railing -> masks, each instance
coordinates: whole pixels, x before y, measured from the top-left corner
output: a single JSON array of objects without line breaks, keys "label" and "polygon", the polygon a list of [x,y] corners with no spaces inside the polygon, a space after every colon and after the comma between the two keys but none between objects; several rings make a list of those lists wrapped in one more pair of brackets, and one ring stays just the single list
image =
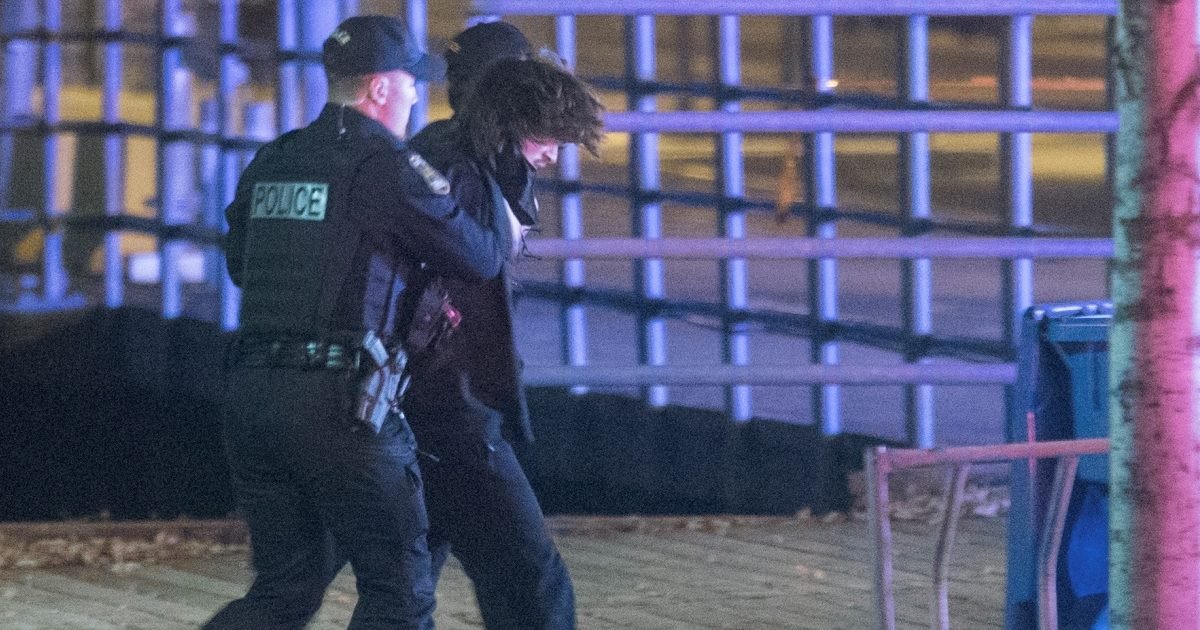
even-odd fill
[{"label": "railing", "polygon": [[[182,0],[148,0],[139,3],[105,0],[91,2],[97,24],[64,29],[62,0],[6,3],[0,13],[0,42],[5,48],[0,120],[0,225],[6,257],[24,241],[41,240],[38,269],[0,270],[0,310],[26,313],[82,307],[96,292],[103,295],[101,303],[112,309],[130,302],[130,274],[152,282],[154,295],[164,319],[198,315],[219,322],[228,330],[236,328],[239,296],[224,271],[219,246],[225,227],[222,209],[232,197],[238,174],[253,150],[266,139],[310,121],[325,103],[325,79],[320,63],[321,43],[341,19],[359,12],[356,0],[281,0],[278,4],[278,28],[270,61],[278,75],[274,101],[256,101],[246,61],[253,49],[238,37],[240,2],[225,0],[184,9]],[[98,120],[63,119],[63,44],[96,46],[102,49],[93,67],[100,76]],[[98,291],[84,286],[88,280],[87,261],[66,261],[68,234],[103,233],[100,249],[103,283]],[[406,3],[417,34],[425,35],[425,2],[416,0]],[[78,180],[101,178],[102,199],[88,199]],[[156,69],[137,87],[126,85],[130,67],[147,67]],[[95,137],[103,144],[97,154],[86,154],[80,145]],[[153,252],[140,245],[129,244],[140,236],[153,238]],[[425,103],[414,108],[413,121],[424,121]],[[212,24],[195,13],[213,5]],[[76,148],[74,160],[63,152],[64,139]],[[215,67],[207,67],[202,54],[211,54]],[[128,22],[132,14],[142,19],[132,28]],[[78,13],[83,7],[78,3],[67,7]],[[34,159],[36,168],[22,163]]]},{"label": "railing", "polygon": [[[643,385],[650,404],[666,404],[668,393],[662,385],[702,376],[689,368],[668,366],[662,307],[667,301],[662,263],[668,249],[658,244],[662,237],[661,201],[688,197],[660,190],[657,148],[660,133],[718,134],[718,188],[708,201],[720,211],[716,231],[726,244],[707,243],[707,257],[696,251],[695,243],[681,244],[678,252],[722,260],[721,293],[725,370],[705,370],[704,383],[727,379],[727,412],[739,421],[753,415],[747,378],[752,374],[744,317],[748,302],[747,258],[772,247],[746,246],[745,211],[755,205],[745,198],[744,172],[739,153],[744,133],[796,133],[806,138],[807,203],[793,210],[809,218],[808,239],[795,245],[791,257],[809,259],[811,331],[838,327],[838,258],[869,253],[839,239],[836,220],[872,213],[837,213],[834,140],[835,133],[900,133],[905,181],[899,208],[908,219],[896,224],[904,235],[879,248],[903,260],[905,334],[911,339],[933,338],[931,259],[953,250],[957,243],[927,241],[924,248],[905,250],[904,242],[942,227],[931,220],[930,132],[996,132],[1001,138],[1003,189],[1008,198],[1010,234],[1034,233],[1032,194],[1032,133],[1113,133],[1117,127],[1115,112],[1032,110],[1032,16],[1037,15],[1115,15],[1116,0],[819,0],[744,2],[705,0],[684,3],[661,0],[566,0],[550,3],[527,0],[474,0],[475,12],[486,15],[554,15],[559,45],[575,51],[576,16],[607,15],[625,17],[627,111],[609,113],[605,124],[610,131],[630,133],[630,191],[634,200],[634,237],[647,245],[583,240],[578,189],[603,192],[596,187],[578,186],[573,170],[564,189],[573,200],[563,207],[564,242],[534,244],[538,255],[563,255],[563,278],[571,283],[573,302],[564,309],[564,363],[575,370],[534,369],[535,381],[591,385],[619,382]],[[929,16],[1001,16],[1008,19],[1002,47],[999,106],[985,109],[932,103],[929,93]],[[587,364],[582,284],[583,258],[624,255],[636,261],[636,292],[652,315],[639,315],[641,369],[619,376],[613,370],[583,369]],[[905,16],[900,92],[894,103],[864,108],[873,99],[834,94],[832,16]],[[808,16],[807,88],[797,93],[773,93],[741,87],[739,16]],[[710,86],[672,85],[656,81],[655,15],[711,15],[715,21],[714,75]],[[841,432],[841,382],[866,382],[851,375],[884,371],[873,366],[839,367],[839,343],[835,336],[813,335],[811,362],[829,369],[788,369],[793,382],[815,383],[813,415],[826,435]],[[1033,260],[1056,249],[1077,247],[1071,240],[1023,238],[1023,251],[989,254],[1004,260],[1004,344],[1013,349],[1018,340],[1020,314],[1033,303]],[[907,379],[908,441],[929,448],[935,443],[932,378],[924,379],[919,367]],[[658,111],[655,95],[674,92],[711,95],[717,100],[715,111]],[[748,96],[803,103],[814,109],[742,112],[738,103]],[[928,363],[928,351],[905,349],[903,359],[917,367]],[[1090,256],[1110,256],[1108,244],[1087,243]],[[888,223],[878,213],[867,220]]]},{"label": "railing", "polygon": [[[803,239],[761,238],[745,240],[664,238],[654,240],[632,239],[539,239],[528,244],[533,254],[545,258],[572,259],[696,259],[933,258],[1030,258],[1111,257],[1113,245],[1109,239],[1073,239],[1042,242],[1019,238],[981,238],[959,240],[920,237],[900,240],[879,238]],[[1016,366],[1012,363],[987,364],[854,366],[818,364],[786,368],[743,365],[706,366],[650,365],[637,367],[531,366],[526,369],[526,381],[533,385],[571,385],[581,383],[595,386],[666,385],[726,385],[730,383],[749,385],[820,385],[853,384],[857,385],[1012,384],[1016,382]]]},{"label": "railing", "polygon": [[894,472],[923,467],[953,465],[953,472],[947,495],[932,569],[931,627],[945,630],[949,629],[949,560],[962,504],[962,494],[972,463],[1009,461],[1025,459],[1058,458],[1046,510],[1040,531],[1031,533],[1040,543],[1037,550],[1038,583],[1038,629],[1057,630],[1057,567],[1065,520],[1080,456],[1107,453],[1110,447],[1107,438],[1019,443],[988,446],[948,448],[936,450],[875,448],[867,451],[866,466],[869,519],[874,539],[874,562],[877,627],[881,630],[892,630],[896,627],[889,489],[889,475]]},{"label": "railing", "polygon": [[[1044,257],[1109,257],[1112,247],[1106,240],[1053,238],[1032,220],[1032,133],[1111,133],[1117,126],[1112,111],[1036,111],[1031,105],[1032,15],[1115,14],[1116,0],[789,0],[785,1],[479,0],[473,6],[480,15],[552,15],[556,52],[574,68],[580,37],[579,14],[624,17],[625,73],[620,79],[588,78],[626,91],[628,107],[605,117],[609,131],[630,134],[629,186],[583,180],[578,152],[568,146],[559,158],[560,239],[534,239],[529,246],[539,256],[562,258],[557,284],[526,283],[528,293],[561,300],[561,366],[530,366],[530,383],[568,385],[575,391],[617,384],[641,387],[650,404],[666,405],[676,385],[715,384],[725,387],[725,410],[738,421],[755,415],[751,384],[812,384],[814,418],[826,435],[842,432],[842,384],[902,384],[906,387],[907,441],[920,447],[936,444],[933,386],[948,383],[1006,385],[1014,381],[1013,353],[1020,313],[1033,301],[1033,260]],[[76,229],[102,232],[103,303],[112,308],[130,302],[126,270],[130,235],[152,236],[158,304],[164,317],[183,317],[198,302],[217,304],[207,315],[233,330],[240,296],[224,274],[217,248],[225,226],[220,209],[230,200],[239,171],[256,145],[313,117],[326,98],[319,60],[320,41],[341,18],[359,11],[356,1],[280,0],[274,41],[275,99],[262,102],[250,80],[251,47],[239,38],[239,2],[212,2],[212,23],[185,12],[181,0],[163,0],[152,34],[128,29],[128,2],[97,0],[100,31],[62,29],[61,0],[6,5],[0,38],[4,46],[4,109],[0,115],[0,191],[7,191],[20,164],[15,144],[35,138],[44,175],[37,199],[16,205],[0,194],[0,226],[45,231],[39,270],[25,272],[34,282],[0,298],[0,309],[27,311],[76,307],[84,302],[64,260],[64,235]],[[1002,92],[997,106],[934,102],[929,95],[929,16],[1005,16],[1004,60],[998,69]],[[1009,219],[1001,224],[935,218],[932,206],[930,133],[999,133]],[[977,256],[1005,261],[1004,333],[999,341],[944,338],[933,328],[933,258]],[[744,156],[745,134],[787,133],[804,139],[806,199],[782,209],[806,221],[807,239],[765,239],[748,236],[749,213],[776,208],[774,202],[748,197]],[[835,89],[833,16],[904,16],[899,88],[895,98],[840,93]],[[860,210],[838,202],[834,139],[845,132],[891,134],[901,138],[902,195],[894,212]],[[745,85],[740,15],[806,17],[805,86],[797,89]],[[887,258],[902,261],[902,322],[899,328],[849,321],[839,306],[839,263],[843,258]],[[713,75],[708,83],[669,84],[657,78],[656,15],[705,15],[714,17]],[[716,183],[710,194],[663,190],[659,140],[663,133],[714,135]],[[746,262],[756,259],[807,260],[807,316],[753,309]],[[588,315],[595,302],[638,313],[638,368],[621,370],[591,366]],[[99,43],[100,115],[96,123],[62,119],[62,44]],[[723,365],[715,369],[673,364],[667,352],[667,321],[686,312],[710,315],[720,322]],[[98,216],[85,216],[63,180],[63,138],[98,138],[101,142],[103,193]],[[721,261],[719,297],[710,303],[670,299],[664,263],[679,256]],[[756,321],[811,339],[810,365],[782,369],[755,365],[749,346]],[[584,198],[587,193],[630,197],[633,240],[590,240],[584,232]],[[718,209],[714,240],[694,241],[664,238],[663,207],[667,202]],[[123,69],[147,50],[158,64],[153,116],[129,116]],[[633,259],[636,278],[631,296],[588,287],[585,259],[601,257]],[[902,365],[842,364],[842,343],[857,342],[897,353]],[[149,180],[133,171],[144,141],[156,146],[156,183],[140,199],[135,192]],[[894,239],[846,239],[837,229],[844,221],[895,228]],[[663,94],[713,97],[713,111],[664,111]],[[412,0],[402,8],[418,36],[426,32],[427,2]],[[214,68],[199,68],[186,56],[207,43],[214,49]],[[751,100],[791,108],[772,111],[742,111]],[[198,255],[202,272],[186,277]],[[930,361],[943,356],[961,360],[952,364]],[[215,30],[215,40],[200,37],[203,29]]]}]

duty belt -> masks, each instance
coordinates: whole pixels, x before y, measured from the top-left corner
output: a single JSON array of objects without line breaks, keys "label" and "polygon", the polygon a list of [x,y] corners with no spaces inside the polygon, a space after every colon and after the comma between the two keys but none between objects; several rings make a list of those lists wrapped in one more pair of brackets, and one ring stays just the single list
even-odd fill
[{"label": "duty belt", "polygon": [[286,367],[309,369],[354,370],[359,368],[361,351],[353,345],[312,340],[239,338],[232,343],[227,358],[227,366],[243,368]]}]

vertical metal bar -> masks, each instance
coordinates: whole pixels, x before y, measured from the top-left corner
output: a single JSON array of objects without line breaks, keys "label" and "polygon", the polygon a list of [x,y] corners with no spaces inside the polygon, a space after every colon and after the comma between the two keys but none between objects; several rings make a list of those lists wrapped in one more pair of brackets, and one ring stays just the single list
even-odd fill
[{"label": "vertical metal bar", "polygon": [[895,600],[893,586],[892,536],[890,521],[889,492],[889,478],[890,468],[886,447],[874,447],[866,451],[864,464],[867,483],[868,519],[871,526],[874,540],[873,551],[875,586],[874,590],[877,619],[877,629],[882,630],[895,630]]},{"label": "vertical metal bar", "polygon": [[[243,113],[244,117],[244,134],[247,139],[254,140],[265,143],[271,140],[275,126],[271,108],[267,102],[253,102],[247,104]],[[239,157],[238,166],[240,171],[253,158],[253,151],[244,151]],[[236,175],[233,183],[236,184]],[[231,191],[236,189],[231,187]]]},{"label": "vertical metal bar", "polygon": [[[269,102],[255,102],[246,104],[243,114],[243,134],[248,139],[266,142],[272,138],[276,126],[273,115],[277,111]],[[226,275],[225,279],[222,313],[222,326],[227,330],[236,329],[238,324],[241,292]],[[223,175],[225,183],[226,197],[226,205],[232,200],[240,171],[253,155],[253,151],[231,151],[227,161],[227,167]]]},{"label": "vertical metal bar", "polygon": [[[415,39],[423,49],[427,48],[428,24],[428,9],[426,0],[407,0],[406,7],[408,27]],[[418,81],[416,85],[418,100],[411,110],[409,121],[410,136],[414,134],[424,126],[427,120],[429,87],[426,81]]]},{"label": "vertical metal bar", "polygon": [[[579,148],[575,145],[568,145],[559,152],[559,177],[569,190],[560,196],[561,228],[561,238],[572,240],[583,239],[584,233],[582,194],[572,186],[581,180]],[[564,364],[572,366],[586,366],[588,362],[587,310],[582,303],[564,303],[559,311],[563,333],[561,350]],[[576,18],[572,15],[561,15],[555,17],[556,51],[568,68],[574,70],[577,56]],[[581,259],[566,259],[561,263],[560,276],[563,285],[570,289],[582,289],[586,283],[585,262]],[[578,385],[571,388],[572,394],[581,395],[589,391],[586,386]]]},{"label": "vertical metal bar", "polygon": [[278,20],[279,82],[276,94],[278,131],[282,133],[297,128],[299,124],[300,93],[299,62],[294,59],[287,59],[288,55],[298,52],[298,15],[297,0],[278,0]]},{"label": "vertical metal bar", "polygon": [[[631,138],[630,147],[631,179],[635,193],[632,229],[634,236],[646,239],[658,239],[662,237],[661,205],[657,198],[660,189],[658,143],[658,133],[637,133]],[[654,80],[656,62],[654,17],[646,14],[626,18],[626,67],[627,81],[630,86],[629,107],[631,111],[652,112],[656,110],[656,97],[644,84]],[[639,361],[645,365],[666,365],[666,321],[662,316],[642,313],[639,317]],[[663,259],[643,259],[635,262],[635,282],[644,298],[654,300],[665,298]],[[645,388],[643,394],[650,406],[665,406],[669,400],[666,386],[655,385]]]},{"label": "vertical metal bar", "polygon": [[[1033,225],[1032,168],[1032,133],[1012,133],[1001,135],[1001,180],[1010,210],[1010,225],[1017,231]],[[1032,15],[1018,15],[1009,18],[1007,36],[1003,42],[1005,63],[1001,69],[1001,96],[1006,106],[1016,109],[1032,108]],[[1004,339],[1015,346],[1019,338],[1021,315],[1033,303],[1033,261],[1029,259],[1018,259],[1005,262],[1004,279]]]},{"label": "vertical metal bar", "polygon": [[[32,96],[37,85],[38,55],[38,44],[30,39],[13,39],[4,43],[4,75],[0,119],[5,125],[11,125],[24,116],[33,116]],[[9,34],[24,31],[35,31],[39,24],[38,3],[26,2],[0,3],[0,14],[2,33]],[[0,211],[9,207],[15,183],[13,179],[15,140],[12,131],[1,131],[0,136]]]},{"label": "vertical metal bar", "polygon": [[[320,55],[324,41],[337,25],[337,5],[326,0],[299,0],[299,13],[297,42],[299,51],[308,55]],[[324,69],[321,63],[307,59],[300,63],[299,70],[301,92],[303,96],[301,125],[307,124],[316,118],[325,105],[327,98],[327,84]]]},{"label": "vertical metal bar", "polygon": [[[838,319],[838,270],[836,258],[824,258],[809,263],[809,282],[810,302],[818,325],[812,348],[812,360],[823,365],[836,365],[839,361],[838,343],[828,339],[825,325]],[[810,204],[817,212],[836,207],[837,201],[835,177],[835,141],[833,132],[814,133],[806,140],[809,147],[807,152]],[[832,93],[834,84],[833,17],[828,15],[811,17],[812,46],[811,71],[814,90],[818,93]],[[818,386],[813,397],[814,413],[823,435],[835,435],[841,433],[840,385],[830,384]],[[808,231],[810,237],[833,239],[837,234],[836,223],[832,220],[818,217],[810,220]]]},{"label": "vertical metal bar", "polygon": [[[912,236],[924,234],[921,224],[931,218],[930,157],[929,133],[917,132],[900,136],[900,149],[902,164],[900,204],[907,212],[910,223],[905,235]],[[927,363],[919,341],[932,334],[932,264],[928,257],[902,261],[904,312],[904,325],[912,341],[906,351],[905,360],[912,363]],[[929,103],[929,65],[928,16],[913,15],[906,18],[902,49],[903,71],[899,74],[903,97],[910,106]],[[933,386],[926,384],[905,387],[906,434],[908,443],[918,448],[935,447],[934,406]]]},{"label": "vertical metal bar", "polygon": [[[223,107],[221,58],[219,52],[216,98],[202,100],[199,109],[199,128],[202,133],[214,137],[197,147],[197,165],[199,196],[199,217],[203,226],[216,230],[221,230],[224,224],[221,218],[221,192],[222,150],[220,138],[222,133],[221,123]],[[223,274],[222,251],[216,244],[200,243],[203,260],[202,280],[219,300]],[[222,18],[218,5],[218,30]],[[213,322],[219,323],[219,316]]]},{"label": "vertical metal bar", "polygon": [[[197,154],[200,195],[200,219],[204,226],[216,230],[221,230],[224,225],[219,197],[222,152],[219,141],[213,140],[197,147]],[[216,243],[199,243],[202,260],[202,280],[206,287],[206,296],[210,290],[218,306],[223,303],[224,268],[222,250]],[[199,128],[204,133],[219,137],[221,133],[221,108],[219,104],[222,99],[221,88],[222,80],[219,73],[216,99],[206,99],[201,102]],[[219,324],[221,320],[219,309],[212,321]]]},{"label": "vertical metal bar", "polygon": [[[746,221],[745,210],[737,205],[742,203],[745,192],[743,149],[743,134],[735,132],[721,134],[718,141],[720,212],[719,233],[726,239],[737,240],[746,239]],[[716,82],[721,90],[718,100],[720,110],[728,112],[741,111],[739,100],[728,96],[728,90],[740,85],[740,27],[738,15],[726,15],[717,17],[718,62]],[[721,262],[722,295],[727,309],[733,315],[748,308],[747,261],[743,258],[730,258]],[[744,321],[727,319],[724,323],[723,338],[723,361],[732,365],[748,365],[750,361],[750,342],[748,328]],[[751,388],[747,385],[732,385],[725,388],[726,410],[735,421],[746,421],[752,417]]]},{"label": "vertical metal bar", "polygon": [[[125,179],[124,150],[124,136],[119,131],[105,134],[103,145],[104,159],[104,212],[106,217],[120,217],[124,211],[124,183]],[[102,121],[109,124],[116,124],[120,122],[119,104],[122,85],[122,68],[123,46],[118,40],[114,39],[104,44],[104,66],[102,96]],[[104,271],[105,305],[108,309],[121,306],[124,301],[124,283],[121,247],[121,234],[119,230],[111,229],[104,234]],[[118,0],[104,0],[104,30],[112,34],[122,29],[122,2]]]},{"label": "vertical metal bar", "polygon": [[1042,527],[1037,559],[1038,567],[1038,630],[1056,630],[1058,626],[1057,611],[1057,566],[1060,546],[1064,532],[1065,521],[1070,501],[1079,458],[1075,456],[1064,456],[1057,461],[1050,498]]},{"label": "vertical metal bar", "polygon": [[[189,176],[193,150],[187,142],[167,141],[160,135],[158,143],[159,164],[157,182],[158,216],[160,227],[185,223],[186,202],[190,193]],[[159,133],[187,129],[190,117],[190,77],[183,63],[181,46],[177,40],[162,43],[159,93],[157,101],[157,118]],[[183,309],[182,282],[179,273],[179,264],[185,245],[175,239],[168,239],[159,234],[159,264],[162,317],[166,319],[179,318]],[[162,0],[160,31],[163,37],[174,38],[186,35],[181,0]]]},{"label": "vertical metal bar", "polygon": [[[69,281],[63,258],[63,229],[60,221],[64,210],[58,207],[57,191],[58,185],[59,133],[50,129],[44,139],[42,209],[46,225],[43,247],[43,299],[48,306],[62,303],[67,293]],[[62,85],[61,68],[61,44],[52,37],[43,46],[43,122],[51,128],[60,122],[61,110],[60,98]],[[43,16],[43,28],[53,37],[61,31],[61,2],[57,0],[45,0]]]},{"label": "vertical metal bar", "polygon": [[[1011,226],[1017,231],[1033,224],[1032,192],[1032,135],[1027,133],[1013,133],[1000,135],[1001,193],[1008,202]],[[1032,15],[1008,17],[1008,32],[1001,42],[1000,95],[1003,104],[1011,108],[1032,108]],[[1022,315],[1033,303],[1033,262],[1030,258],[1002,261],[1002,312],[1003,338],[1015,351],[1020,339]],[[1005,386],[1006,418],[1020,412],[1014,407],[1017,398],[1013,386]]]},{"label": "vertical metal bar", "polygon": [[[220,58],[220,70],[218,78],[217,113],[217,132],[223,141],[235,136],[235,111],[238,103],[237,90],[247,77],[248,71],[233,51],[238,39],[238,0],[221,0],[220,41],[224,48]],[[237,151],[221,147],[218,153],[213,209],[214,215],[209,218],[209,224],[223,231],[228,228],[222,209],[232,201],[236,188],[237,173],[239,169],[239,156]],[[219,287],[220,303],[219,322],[223,330],[230,331],[237,328],[240,293],[230,279],[225,266],[221,248],[216,248],[214,266]]]},{"label": "vertical metal bar", "polygon": [[[4,43],[3,76],[0,98],[0,124],[12,125],[24,118],[27,122],[35,117],[33,98],[38,82],[38,43],[33,39],[13,39]],[[16,207],[29,217],[25,229],[32,230],[38,226],[33,214],[34,210],[41,205],[41,191],[32,190],[33,182],[22,181],[17,159],[21,147],[15,134],[10,131],[0,131],[0,212],[7,213],[9,208]],[[0,26],[5,34],[36,31],[40,23],[39,2],[0,2]],[[13,302],[17,308],[35,307],[38,298],[33,292],[38,289],[37,278],[32,274],[17,272],[11,281],[20,291]],[[12,256],[11,248],[17,245],[15,238],[0,240],[1,255]],[[21,156],[23,161],[37,159],[32,156]],[[0,273],[0,280],[11,280]]]},{"label": "vertical metal bar", "polygon": [[942,520],[933,566],[934,595],[931,605],[931,627],[943,630],[950,630],[949,616],[948,590],[950,554],[956,535],[965,484],[971,467],[969,463],[961,463],[954,466]]}]

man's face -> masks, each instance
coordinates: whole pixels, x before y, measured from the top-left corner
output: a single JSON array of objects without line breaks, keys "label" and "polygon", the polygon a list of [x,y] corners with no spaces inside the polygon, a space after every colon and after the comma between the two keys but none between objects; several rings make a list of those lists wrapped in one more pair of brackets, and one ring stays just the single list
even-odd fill
[{"label": "man's face", "polygon": [[418,95],[416,90],[414,77],[406,71],[396,70],[381,74],[388,79],[385,91],[386,97],[381,110],[384,120],[380,121],[394,134],[401,138],[406,137],[408,124],[412,107],[418,102]]},{"label": "man's face", "polygon": [[536,170],[556,163],[559,149],[559,144],[556,140],[528,139],[523,139],[521,143],[521,153],[529,164]]}]

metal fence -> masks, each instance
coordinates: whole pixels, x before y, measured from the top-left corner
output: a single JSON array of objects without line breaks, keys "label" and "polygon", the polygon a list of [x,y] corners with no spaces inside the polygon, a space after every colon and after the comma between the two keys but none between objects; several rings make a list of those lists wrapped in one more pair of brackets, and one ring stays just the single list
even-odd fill
[{"label": "metal fence", "polygon": [[[844,384],[904,384],[909,443],[924,448],[935,444],[934,385],[950,383],[1011,384],[1016,378],[1012,359],[1021,312],[1033,302],[1034,258],[1109,257],[1109,240],[1047,238],[1033,222],[1031,144],[1033,133],[1112,133],[1118,124],[1112,111],[1049,111],[1032,108],[1032,20],[1035,15],[1113,15],[1116,0],[803,0],[743,2],[700,0],[686,3],[638,0],[476,0],[479,16],[540,15],[553,20],[556,53],[573,68],[581,41],[588,41],[586,16],[616,16],[623,21],[624,77],[588,76],[600,86],[625,92],[627,108],[606,115],[608,130],[630,134],[627,187],[583,179],[579,153],[569,146],[561,153],[558,179],[560,235],[530,242],[535,254],[562,259],[559,283],[525,290],[562,301],[562,366],[530,366],[529,383],[573,386],[637,385],[652,405],[668,404],[671,384],[724,385],[727,412],[738,421],[754,415],[751,384],[812,385],[815,418],[826,435],[842,432],[841,389]],[[221,211],[251,150],[264,140],[313,118],[325,100],[319,45],[339,20],[360,10],[354,1],[280,0],[265,54],[243,32],[236,0],[202,3],[160,0],[149,29],[130,29],[128,2],[98,0],[82,27],[64,29],[61,1],[3,4],[0,37],[4,50],[3,108],[0,115],[0,245],[7,251],[37,251],[4,267],[2,309],[23,312],[78,307],[99,294],[108,308],[130,303],[130,291],[151,292],[166,318],[199,314],[235,329],[238,297],[223,271],[218,246],[224,227]],[[930,199],[930,133],[999,133],[1008,225],[955,224],[935,217]],[[929,362],[940,355],[954,356],[971,342],[940,339],[933,328],[931,260],[946,257],[984,257],[1004,260],[1004,339],[968,348],[989,362]],[[1005,21],[1000,105],[987,107],[935,102],[930,98],[930,17],[1001,16]],[[747,196],[744,134],[791,133],[804,140],[806,199],[785,209],[808,222],[806,239],[749,238],[747,216],[773,204]],[[834,16],[903,16],[900,92],[893,99],[836,93]],[[838,206],[835,137],[847,133],[891,134],[901,138],[903,194],[898,214],[854,212]],[[742,15],[803,17],[804,86],[794,91],[742,84]],[[881,258],[902,260],[903,327],[858,326],[841,319],[838,288],[840,258]],[[696,83],[674,84],[657,80],[656,16],[711,16],[714,76]],[[710,196],[663,189],[659,157],[660,133],[717,136],[717,187]],[[809,315],[752,310],[747,261],[762,258],[807,259]],[[638,367],[617,369],[589,365],[588,305],[599,301],[638,313]],[[723,367],[673,365],[667,351],[667,319],[686,312],[704,312],[721,319]],[[750,350],[751,324],[783,320],[811,339],[811,365],[781,369],[754,365]],[[663,262],[676,257],[721,260],[719,298],[714,302],[671,301],[667,294]],[[98,81],[96,115],[62,116],[64,46],[99,51],[87,60]],[[630,239],[593,239],[584,234],[584,199],[589,193],[629,197],[633,219]],[[667,201],[717,209],[713,239],[685,240],[664,237],[662,211]],[[635,295],[614,297],[587,285],[585,258],[622,258],[635,262]],[[839,346],[847,340],[895,351],[906,365],[842,365]],[[863,239],[838,236],[841,221],[861,221],[896,228],[896,238]],[[129,70],[132,58],[154,61],[145,104],[130,95]],[[98,260],[70,261],[72,234],[99,234]],[[663,108],[663,95],[710,97],[711,111]],[[408,21],[422,38],[427,31],[428,3],[414,0],[403,5]],[[88,267],[100,266],[100,289],[88,290]],[[776,109],[742,111],[749,100],[773,102]],[[148,236],[154,242],[148,255],[129,243]],[[150,290],[130,280],[139,273],[150,279]],[[88,190],[80,186],[92,173],[99,181]],[[422,108],[413,115],[418,126],[426,119]]]},{"label": "metal fence", "polygon": [[[564,284],[581,289],[582,257],[625,256],[637,260],[639,293],[647,301],[664,303],[663,257],[716,258],[724,261],[721,280],[725,370],[669,365],[662,317],[642,317],[640,363],[653,369],[587,369],[585,313],[578,304],[565,307],[566,364],[575,369],[534,371],[534,380],[544,383],[634,383],[653,385],[646,394],[651,404],[666,404],[665,383],[722,383],[728,385],[727,412],[737,420],[753,415],[748,383],[805,383],[815,385],[814,415],[826,435],[841,432],[840,384],[906,383],[907,441],[922,448],[935,445],[933,387],[937,382],[1012,383],[1011,349],[1018,343],[1020,313],[1033,303],[1034,258],[1070,256],[1107,257],[1112,253],[1109,240],[1033,238],[1032,133],[1113,133],[1118,122],[1113,111],[1043,111],[1032,109],[1033,15],[1114,15],[1115,0],[1046,1],[1016,0],[812,0],[744,3],[714,0],[688,2],[564,0],[548,3],[525,0],[475,0],[476,11],[490,15],[555,15],[560,52],[576,51],[577,15],[625,16],[627,110],[608,114],[607,129],[630,134],[630,186],[636,217],[632,242],[590,241],[564,226],[562,241],[536,242],[535,254],[562,256]],[[1010,238],[934,239],[929,234],[954,230],[932,220],[930,181],[930,132],[982,132],[1000,133],[1004,187],[1008,198]],[[994,365],[928,365],[937,348],[925,342],[933,338],[931,258],[963,256],[1004,258],[1004,346]],[[890,256],[903,259],[904,325],[906,370],[888,366],[839,365],[839,328],[838,258]],[[835,134],[864,132],[902,134],[905,221],[897,222],[898,238],[884,243],[838,238]],[[762,369],[749,365],[747,259],[764,256],[810,258],[809,328],[813,339],[810,367]],[[993,108],[959,108],[931,102],[929,90],[929,17],[950,15],[1005,17],[1004,60],[998,69],[1004,102]],[[741,151],[744,133],[802,133],[808,158],[802,176],[808,183],[808,199],[797,210],[809,218],[808,238],[781,242],[746,240],[745,214],[754,205],[746,199]],[[670,196],[660,189],[657,145],[661,133],[719,134],[719,189],[709,201],[721,211],[716,240],[701,243],[662,240],[661,200]],[[740,15],[807,16],[807,85],[798,98],[805,110],[741,111],[740,100],[755,93],[740,84]],[[835,93],[833,16],[904,16],[901,92],[893,102],[864,107],[853,98],[839,99]],[[655,15],[709,15],[715,22],[715,75],[706,88],[718,105],[711,111],[657,111],[656,95],[697,88],[656,82]],[[577,226],[583,222],[576,192],[564,196],[562,225]],[[577,190],[589,189],[576,183],[575,154],[567,154],[563,176]],[[894,335],[867,333],[854,340],[887,348]]]}]

